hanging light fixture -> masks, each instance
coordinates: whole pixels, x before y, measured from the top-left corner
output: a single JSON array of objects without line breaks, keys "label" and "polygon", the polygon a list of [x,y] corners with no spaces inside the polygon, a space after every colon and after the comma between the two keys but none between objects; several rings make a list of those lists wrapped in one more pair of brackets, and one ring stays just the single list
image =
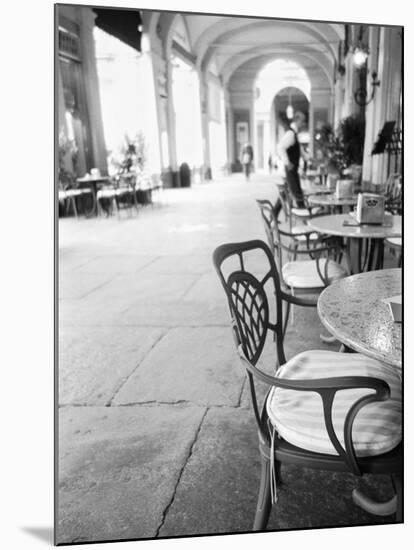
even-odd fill
[{"label": "hanging light fixture", "polygon": [[289,100],[288,105],[286,109],[286,115],[289,120],[293,119],[294,114],[294,110],[291,101],[291,92],[289,87]]}]

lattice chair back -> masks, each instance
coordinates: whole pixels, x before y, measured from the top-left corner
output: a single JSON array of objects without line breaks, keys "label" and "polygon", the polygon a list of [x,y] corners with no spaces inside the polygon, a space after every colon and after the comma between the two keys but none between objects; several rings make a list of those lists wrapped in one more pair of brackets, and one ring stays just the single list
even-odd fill
[{"label": "lattice chair back", "polygon": [[[261,367],[259,363],[266,341],[271,345],[274,373],[286,360],[283,345],[283,313],[279,278],[273,256],[269,248],[263,241],[254,240],[245,242],[227,244],[220,246],[214,251],[213,258],[214,265],[227,297],[232,323],[234,341],[240,356],[244,357],[253,365]],[[261,420],[252,373],[248,372],[253,406],[259,427],[261,427]],[[273,340],[268,339],[269,330],[273,335]]]},{"label": "lattice chair back", "polygon": [[267,200],[256,200],[259,207],[264,225],[266,235],[269,247],[273,254],[275,261],[277,270],[279,274],[282,273],[283,259],[283,248],[277,220],[275,216],[272,204]]}]

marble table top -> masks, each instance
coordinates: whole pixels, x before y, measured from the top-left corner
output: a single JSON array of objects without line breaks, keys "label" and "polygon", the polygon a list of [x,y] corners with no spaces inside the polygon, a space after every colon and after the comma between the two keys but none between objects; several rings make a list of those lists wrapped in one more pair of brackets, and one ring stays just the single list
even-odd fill
[{"label": "marble table top", "polygon": [[340,342],[359,352],[394,366],[401,368],[402,362],[402,323],[394,322],[389,305],[383,302],[384,299],[401,294],[401,269],[386,269],[350,276],[333,283],[322,292],[318,300],[318,313],[323,324]]},{"label": "marble table top", "polygon": [[332,194],[334,190],[329,188],[324,185],[320,184],[317,184],[308,180],[302,180],[301,184],[302,190],[305,195],[315,195]]},{"label": "marble table top", "polygon": [[308,197],[308,202],[313,205],[332,206],[351,206],[356,205],[358,200],[357,195],[350,197],[342,198],[338,198],[333,192],[328,194],[318,195],[312,195]]},{"label": "marble table top", "polygon": [[[387,225],[357,225],[354,218],[349,214],[335,214],[333,215],[319,216],[308,220],[308,226],[315,231],[320,233],[344,237],[361,238],[376,238],[399,237],[402,235],[402,231],[401,216],[395,215],[386,216]],[[345,220],[355,225],[344,225]],[[388,222],[391,222],[389,227]]]}]

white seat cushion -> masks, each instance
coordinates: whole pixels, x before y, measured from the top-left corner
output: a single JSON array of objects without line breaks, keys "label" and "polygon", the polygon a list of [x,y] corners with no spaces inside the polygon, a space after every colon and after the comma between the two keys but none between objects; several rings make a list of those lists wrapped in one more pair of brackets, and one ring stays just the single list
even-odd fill
[{"label": "white seat cushion", "polygon": [[[358,456],[372,456],[388,452],[397,446],[401,440],[402,434],[401,422],[402,414],[400,370],[358,353],[343,353],[319,350],[300,353],[280,368],[276,377],[288,379],[311,379],[344,376],[366,376],[378,378],[385,381],[390,386],[391,396],[387,401],[371,403],[363,407],[356,416],[352,432],[355,451]],[[272,388],[267,401],[267,413],[273,425],[281,437],[293,445],[315,452],[337,455],[328,435],[325,424],[321,397],[318,393]],[[362,396],[374,393],[374,389],[343,389],[335,395],[332,416],[335,433],[344,448],[343,430],[346,415],[352,405]]]},{"label": "white seat cushion", "polygon": [[[282,266],[282,276],[284,281],[289,287],[300,288],[321,288],[325,285],[318,274],[316,260],[307,260],[303,261],[298,261],[288,262]],[[348,276],[345,268],[336,262],[330,260],[328,263],[328,276],[330,280],[335,280]],[[326,259],[320,259],[319,266],[323,276],[325,273],[325,269]]]},{"label": "white seat cushion", "polygon": [[65,189],[66,198],[71,197],[75,197],[79,196],[83,194],[83,191],[79,189],[67,189],[66,191]]},{"label": "white seat cushion", "polygon": [[314,232],[310,232],[306,234],[308,235],[298,235],[294,237],[297,241],[306,243],[307,241],[307,239],[311,241],[314,241],[320,238],[320,234]]},{"label": "white seat cushion", "polygon": [[103,198],[112,198],[116,196],[116,190],[114,189],[102,189],[97,192],[97,197],[98,199]]},{"label": "white seat cushion", "polygon": [[402,245],[402,238],[400,237],[390,237],[386,239],[386,242],[392,245],[397,247],[401,247]]},{"label": "white seat cushion", "polygon": [[305,208],[298,208],[292,207],[291,211],[294,216],[301,217],[308,217],[321,211],[321,207],[312,207],[311,209],[311,213],[309,213],[309,210]]}]

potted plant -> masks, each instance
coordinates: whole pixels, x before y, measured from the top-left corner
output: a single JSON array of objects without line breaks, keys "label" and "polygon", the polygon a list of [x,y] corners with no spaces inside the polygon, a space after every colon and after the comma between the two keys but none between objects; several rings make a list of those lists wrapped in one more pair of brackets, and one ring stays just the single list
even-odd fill
[{"label": "potted plant", "polygon": [[58,169],[58,174],[59,184],[66,187],[74,182],[75,178],[73,170],[76,166],[78,150],[75,142],[67,137],[62,130],[59,135],[58,146],[58,160],[59,164]]},{"label": "potted plant", "polygon": [[316,142],[325,160],[326,173],[334,179],[343,179],[351,174],[358,184],[360,179],[364,148],[365,130],[365,123],[363,118],[351,115],[341,120],[335,133],[330,125],[324,125],[318,132],[315,137]]}]

